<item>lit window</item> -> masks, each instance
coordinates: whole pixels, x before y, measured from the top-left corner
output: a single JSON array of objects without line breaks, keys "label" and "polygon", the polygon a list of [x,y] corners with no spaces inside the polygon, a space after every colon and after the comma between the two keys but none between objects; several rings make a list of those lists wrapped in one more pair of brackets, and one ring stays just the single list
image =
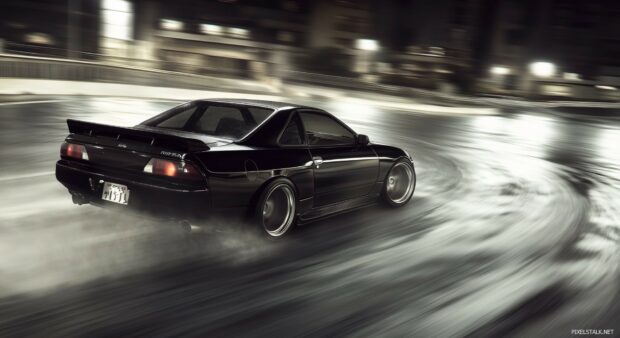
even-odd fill
[{"label": "lit window", "polygon": [[201,24],[200,27],[200,31],[205,34],[214,35],[223,35],[223,30],[222,26],[211,24]]},{"label": "lit window", "polygon": [[131,7],[129,2],[125,0],[104,0],[102,6],[103,9],[122,12],[131,12]]},{"label": "lit window", "polygon": [[115,11],[107,9],[103,11],[104,19],[104,24],[114,25],[121,26],[130,26],[131,13]]},{"label": "lit window", "polygon": [[181,21],[169,19],[162,19],[161,18],[160,23],[161,28],[165,30],[180,31],[182,30],[184,25]]},{"label": "lit window", "polygon": [[357,39],[356,42],[356,48],[361,50],[372,51],[377,51],[379,48],[378,42],[376,40],[366,39]]},{"label": "lit window", "polygon": [[102,14],[102,35],[107,38],[122,40],[130,40],[132,37],[132,26],[133,14],[131,4],[129,1],[123,0],[104,0],[102,3],[101,16]]},{"label": "lit window", "polygon": [[530,64],[530,72],[534,75],[538,77],[549,77],[554,76],[556,70],[556,66],[552,63],[539,61],[540,62],[534,62]]}]

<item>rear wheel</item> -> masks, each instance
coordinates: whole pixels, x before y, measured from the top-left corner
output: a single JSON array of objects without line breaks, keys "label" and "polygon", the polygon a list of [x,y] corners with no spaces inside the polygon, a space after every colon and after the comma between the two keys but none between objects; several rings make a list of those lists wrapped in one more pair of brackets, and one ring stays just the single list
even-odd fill
[{"label": "rear wheel", "polygon": [[384,201],[389,205],[393,207],[399,207],[407,203],[411,198],[415,189],[416,181],[416,177],[414,167],[410,160],[406,159],[400,159],[391,168],[385,180],[382,195]]},{"label": "rear wheel", "polygon": [[276,179],[268,184],[264,189],[259,198],[256,206],[255,215],[255,221],[259,224],[261,232],[269,238],[279,238],[289,233],[295,222],[296,204],[296,196],[294,188],[288,180],[284,179]]}]

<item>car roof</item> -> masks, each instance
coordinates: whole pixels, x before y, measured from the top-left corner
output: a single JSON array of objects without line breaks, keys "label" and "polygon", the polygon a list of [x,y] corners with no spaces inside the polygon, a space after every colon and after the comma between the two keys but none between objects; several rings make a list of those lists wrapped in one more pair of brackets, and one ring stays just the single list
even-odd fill
[{"label": "car roof", "polygon": [[285,108],[305,108],[323,111],[323,110],[318,108],[284,102],[273,101],[263,100],[243,99],[221,98],[215,98],[213,99],[202,99],[196,101],[203,102],[224,103],[231,104],[248,106],[255,107],[267,108],[275,110],[279,110]]}]

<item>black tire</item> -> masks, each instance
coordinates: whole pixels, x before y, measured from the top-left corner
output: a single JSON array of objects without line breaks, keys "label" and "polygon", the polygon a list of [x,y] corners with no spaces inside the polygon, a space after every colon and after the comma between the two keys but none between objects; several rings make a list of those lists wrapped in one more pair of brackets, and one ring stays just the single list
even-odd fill
[{"label": "black tire", "polygon": [[261,234],[270,239],[276,239],[284,237],[291,232],[295,225],[296,221],[297,202],[296,191],[293,185],[289,180],[282,178],[278,178],[268,183],[263,189],[256,203],[254,214],[254,221]]},{"label": "black tire", "polygon": [[406,158],[401,158],[394,163],[386,175],[382,189],[381,197],[384,203],[392,207],[401,207],[409,202],[414,193],[417,179],[414,167],[411,161]]}]

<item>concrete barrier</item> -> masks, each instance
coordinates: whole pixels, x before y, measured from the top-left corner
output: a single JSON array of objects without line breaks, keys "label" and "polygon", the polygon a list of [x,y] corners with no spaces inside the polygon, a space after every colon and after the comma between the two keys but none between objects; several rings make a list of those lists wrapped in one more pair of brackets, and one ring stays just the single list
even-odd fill
[{"label": "concrete barrier", "polygon": [[4,54],[0,54],[0,77],[7,78],[23,78],[95,82],[118,83],[139,85],[211,90],[217,89],[253,93],[277,92],[273,86],[258,81],[191,74],[157,69],[153,69],[124,65],[109,64],[101,62],[73,60],[43,57],[38,57]]}]

